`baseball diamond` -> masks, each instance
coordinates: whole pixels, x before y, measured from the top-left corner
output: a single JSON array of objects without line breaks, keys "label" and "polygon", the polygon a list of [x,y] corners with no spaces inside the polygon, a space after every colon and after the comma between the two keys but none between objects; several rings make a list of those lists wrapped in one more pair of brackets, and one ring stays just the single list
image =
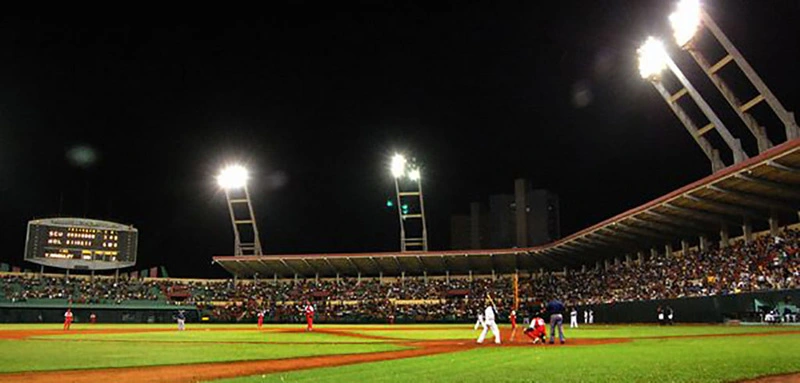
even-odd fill
[{"label": "baseball diamond", "polygon": [[0,255],[0,382],[94,383],[119,382],[317,383],[618,382],[739,383],[800,382],[800,128],[792,111],[800,101],[800,1],[650,0],[565,1],[553,2],[392,2],[325,7],[270,1],[264,8],[222,3],[169,14],[164,6],[93,9],[18,15],[6,8],[0,18]]}]

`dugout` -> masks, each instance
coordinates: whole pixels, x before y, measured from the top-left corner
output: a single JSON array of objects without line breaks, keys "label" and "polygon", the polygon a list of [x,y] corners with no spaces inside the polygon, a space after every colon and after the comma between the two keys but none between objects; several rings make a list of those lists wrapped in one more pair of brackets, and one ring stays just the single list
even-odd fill
[{"label": "dugout", "polygon": [[625,302],[585,306],[579,307],[579,322],[583,323],[583,311],[590,309],[594,311],[594,323],[658,323],[656,310],[659,306],[664,307],[669,306],[673,308],[675,317],[674,321],[678,323],[721,323],[728,320],[757,321],[759,317],[755,311],[754,300],[767,303],[774,308],[789,297],[793,303],[800,302],[800,288],[791,290],[777,290],[713,296],[660,300]]}]

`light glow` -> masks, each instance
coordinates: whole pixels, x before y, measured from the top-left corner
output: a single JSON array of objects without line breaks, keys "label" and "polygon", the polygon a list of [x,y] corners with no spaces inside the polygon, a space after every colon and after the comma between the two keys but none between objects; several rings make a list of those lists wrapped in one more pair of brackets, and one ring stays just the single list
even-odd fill
[{"label": "light glow", "polygon": [[419,169],[413,169],[409,171],[408,176],[410,180],[415,181],[419,180],[421,178],[421,174]]},{"label": "light glow", "polygon": [[400,154],[395,154],[392,159],[390,168],[392,175],[396,178],[400,178],[405,174],[407,161],[405,157]]},{"label": "light glow", "polygon": [[663,44],[661,41],[653,37],[649,37],[645,43],[637,50],[639,61],[639,70],[642,78],[653,80],[657,80],[661,73],[667,66],[667,54]]},{"label": "light glow", "polygon": [[699,29],[701,25],[701,6],[699,0],[681,0],[677,5],[677,9],[669,16],[669,20],[672,27],[675,40],[678,45],[683,48],[692,40]]},{"label": "light glow", "polygon": [[245,186],[249,178],[248,172],[242,165],[232,165],[223,169],[217,177],[217,181],[220,187],[227,190],[241,188]]}]

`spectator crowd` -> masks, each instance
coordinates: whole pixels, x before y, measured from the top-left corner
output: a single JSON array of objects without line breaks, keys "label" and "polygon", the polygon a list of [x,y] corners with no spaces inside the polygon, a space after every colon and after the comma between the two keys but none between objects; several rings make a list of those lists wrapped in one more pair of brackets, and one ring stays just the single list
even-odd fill
[{"label": "spectator crowd", "polygon": [[[213,319],[219,321],[252,321],[262,309],[270,320],[289,322],[302,320],[300,308],[307,299],[316,305],[318,319],[324,321],[460,321],[472,319],[480,309],[486,294],[491,294],[506,314],[513,301],[513,279],[509,276],[465,278],[435,278],[409,277],[389,280],[345,278],[338,279],[274,281],[270,279],[240,281],[222,280],[121,279],[103,278],[28,276],[17,274],[0,275],[0,301],[24,302],[34,299],[65,299],[77,303],[120,304],[132,301],[147,301],[166,304],[194,304]],[[737,242],[723,248],[717,247],[669,257],[663,254],[631,262],[615,262],[602,269],[534,274],[519,277],[519,295],[525,305],[533,305],[552,298],[562,299],[569,307],[631,301],[719,295],[756,291],[800,288],[800,233],[788,229],[778,236],[762,236],[749,243]]]}]

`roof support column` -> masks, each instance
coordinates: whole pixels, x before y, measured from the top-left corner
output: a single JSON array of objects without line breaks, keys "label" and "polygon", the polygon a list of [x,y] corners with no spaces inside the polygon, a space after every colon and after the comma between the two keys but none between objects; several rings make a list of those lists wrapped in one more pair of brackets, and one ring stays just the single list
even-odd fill
[{"label": "roof support column", "polygon": [[361,274],[360,270],[357,274],[357,283],[360,284],[361,282]]},{"label": "roof support column", "polygon": [[401,286],[405,287],[405,271],[401,271]]},{"label": "roof support column", "polygon": [[471,270],[469,270],[469,281],[472,282],[473,280],[473,274]]},{"label": "roof support column", "polygon": [[379,285],[383,283],[383,275],[382,271],[379,271]]},{"label": "roof support column", "polygon": [[337,271],[336,276],[336,283],[339,284],[340,282],[340,275]]},{"label": "roof support column", "polygon": [[277,275],[275,272],[273,275],[273,285],[276,286],[277,286]]},{"label": "roof support column", "polygon": [[745,219],[742,224],[743,236],[746,244],[750,244],[753,240],[752,224],[749,219]]},{"label": "roof support column", "polygon": [[298,274],[296,273],[294,273],[294,282],[296,283],[298,280]]},{"label": "roof support column", "polygon": [[491,271],[491,277],[492,281],[495,281],[496,278],[495,271],[493,268]]},{"label": "roof support column", "polygon": [[631,266],[631,265],[633,262],[632,258],[630,254],[626,254],[625,257],[625,262],[626,266]]},{"label": "roof support column", "polygon": [[607,259],[605,260],[604,261],[604,270],[607,271],[610,267],[610,263]]},{"label": "roof support column", "polygon": [[705,235],[701,235],[699,238],[699,245],[700,251],[707,251],[709,247],[709,243],[708,239]]},{"label": "roof support column", "polygon": [[446,283],[449,284],[450,282],[450,274],[449,270],[445,270],[446,278]]},{"label": "roof support column", "polygon": [[720,230],[720,248],[727,248],[730,244],[729,230],[727,226],[723,224]]},{"label": "roof support column", "polygon": [[644,252],[642,251],[638,251],[637,254],[637,262],[640,266],[641,265],[644,263],[644,257],[645,259]]},{"label": "roof support column", "polygon": [[651,257],[650,258],[651,260],[657,258],[658,256],[658,252],[656,248],[651,248],[650,253]]},{"label": "roof support column", "polygon": [[779,229],[779,225],[777,213],[773,210],[770,215],[769,222],[769,226],[770,234],[774,236],[778,235]]},{"label": "roof support column", "polygon": [[595,271],[599,271],[601,268],[601,264],[599,261],[595,263]]},{"label": "roof support column", "polygon": [[671,243],[665,245],[665,254],[667,259],[672,259],[673,257],[673,248]]},{"label": "roof support column", "polygon": [[585,273],[587,269],[585,264],[581,266],[581,272],[584,273]]},{"label": "roof support column", "polygon": [[681,239],[681,247],[682,257],[686,258],[688,256],[689,248],[689,243],[687,240],[683,239],[682,241]]},{"label": "roof support column", "polygon": [[427,287],[428,281],[427,271],[423,270],[423,277],[424,283]]},{"label": "roof support column", "polygon": [[566,266],[564,266],[563,271],[564,275],[566,276],[568,272],[568,270]]},{"label": "roof support column", "polygon": [[319,272],[315,273],[315,283],[318,284],[319,282],[319,273],[317,273]]}]

